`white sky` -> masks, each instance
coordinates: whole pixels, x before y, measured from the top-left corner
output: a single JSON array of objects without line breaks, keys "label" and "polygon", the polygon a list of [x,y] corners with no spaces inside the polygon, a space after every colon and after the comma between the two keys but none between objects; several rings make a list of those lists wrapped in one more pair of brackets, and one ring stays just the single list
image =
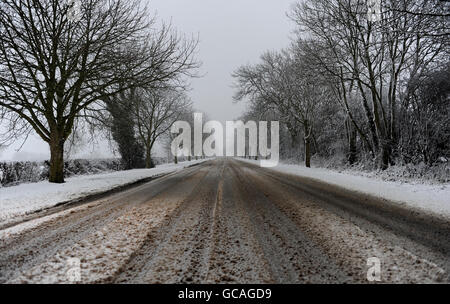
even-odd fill
[{"label": "white sky", "polygon": [[[233,120],[240,116],[245,108],[245,103],[234,104],[232,100],[233,93],[231,73],[243,64],[254,63],[258,61],[260,55],[267,50],[278,50],[289,45],[289,37],[295,25],[285,16],[294,0],[148,0],[150,9],[157,12],[158,19],[170,22],[178,31],[187,35],[198,35],[200,39],[197,57],[203,63],[200,73],[203,77],[191,81],[192,89],[189,94],[194,103],[195,108],[207,113],[210,119],[222,121]],[[0,160],[40,160],[48,158],[48,146],[38,138],[34,137],[29,139],[18,153],[17,150],[23,141],[18,142],[0,153]],[[110,157],[109,146],[103,143],[96,147],[88,147],[76,157]]]}]

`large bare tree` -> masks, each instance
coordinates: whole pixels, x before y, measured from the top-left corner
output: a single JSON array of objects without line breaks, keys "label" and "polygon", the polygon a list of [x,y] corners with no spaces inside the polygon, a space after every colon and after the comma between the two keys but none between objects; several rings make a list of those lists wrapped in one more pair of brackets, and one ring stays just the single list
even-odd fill
[{"label": "large bare tree", "polygon": [[[444,19],[421,13],[424,5],[428,5],[428,1],[415,1],[411,0],[399,1],[382,1],[378,21],[367,17],[367,1],[359,0],[307,0],[295,5],[290,17],[299,24],[300,35],[314,38],[325,51],[310,53],[323,68],[339,85],[335,87],[339,92],[341,103],[347,105],[346,97],[355,92],[359,94],[361,107],[365,115],[367,128],[362,128],[351,118],[355,114],[350,112],[350,107],[345,107],[350,119],[358,130],[383,169],[393,162],[393,152],[398,143],[399,126],[398,117],[405,105],[412,80],[422,73],[438,58],[442,56],[446,40],[443,35]],[[368,136],[363,133],[364,129],[368,130]]]},{"label": "large bare tree", "polygon": [[[303,57],[305,55],[298,50],[298,45],[293,45],[292,48],[278,53],[272,52],[268,52],[263,55],[260,63],[252,66],[244,66],[238,69],[233,75],[237,81],[236,86],[238,90],[234,96],[235,100],[242,100],[248,96],[255,107],[257,103],[259,108],[274,109],[280,114],[285,124],[299,126],[303,129],[305,165],[307,167],[311,167],[311,144],[313,137],[313,130],[319,107],[328,100],[329,91],[326,85],[321,84],[321,80],[307,64]],[[295,133],[296,127],[292,128]]]},{"label": "large bare tree", "polygon": [[150,17],[147,9],[137,0],[90,0],[78,2],[79,10],[74,13],[70,2],[56,0],[0,0],[0,118],[4,121],[10,122],[14,129],[19,130],[23,133],[33,130],[50,146],[50,182],[64,183],[64,163],[63,159],[64,143],[70,135],[77,119],[100,107],[96,103],[138,86],[145,86],[184,73],[197,64],[192,59],[196,41],[183,40],[172,33],[170,27],[156,28],[155,20]]}]

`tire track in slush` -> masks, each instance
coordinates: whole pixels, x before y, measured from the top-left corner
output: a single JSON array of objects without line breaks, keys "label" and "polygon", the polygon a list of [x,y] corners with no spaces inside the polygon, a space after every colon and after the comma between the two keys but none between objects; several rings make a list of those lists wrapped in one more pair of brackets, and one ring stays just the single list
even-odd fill
[{"label": "tire track in slush", "polygon": [[332,283],[349,281],[348,277],[323,253],[279,210],[267,198],[251,185],[251,179],[228,161],[216,161],[203,179],[181,205],[170,221],[170,225],[158,232],[159,236],[150,241],[133,260],[127,270],[120,274],[114,282],[145,283],[206,283],[243,282],[268,283],[272,282],[283,283]]},{"label": "tire track in slush", "polygon": [[[350,193],[347,198],[349,206],[345,208],[339,208],[346,201],[342,201],[342,189],[336,189],[325,184],[315,183],[305,192],[304,188],[312,181],[304,181],[295,177],[266,170],[240,162],[238,167],[249,175],[256,186],[270,197],[271,201],[305,233],[343,269],[357,282],[367,282],[367,270],[366,265],[368,257],[376,257],[383,261],[383,282],[398,282],[419,283],[448,281],[450,262],[448,255],[442,253],[435,245],[436,240],[424,246],[425,235],[418,243],[416,238],[411,239],[405,236],[401,230],[399,234],[397,228],[403,230],[406,224],[412,232],[417,226],[416,214],[405,215],[401,224],[397,227],[396,222],[395,206],[392,211],[393,216],[382,220],[389,225],[378,225],[371,221],[370,212],[361,214],[361,210],[367,205],[367,197]],[[445,234],[445,229],[433,227],[441,221],[434,219],[429,219],[425,234],[429,231],[431,235],[426,236],[432,239],[436,235]],[[448,245],[448,238],[440,238],[442,248]],[[389,203],[384,203],[380,210],[390,208]],[[374,213],[375,221],[379,219],[379,215]],[[368,202],[373,204],[378,203],[376,199]],[[350,206],[355,204],[356,213]],[[316,189],[320,187],[325,187],[322,191]],[[333,196],[334,191],[338,191],[337,195]],[[405,209],[401,214],[409,212]],[[411,216],[412,223],[408,224]],[[353,201],[359,198],[358,202]]]},{"label": "tire track in slush", "polygon": [[232,168],[237,180],[236,184],[246,204],[247,212],[253,215],[252,222],[257,232],[257,237],[264,252],[265,257],[269,263],[275,282],[280,283],[342,283],[351,282],[351,278],[341,269],[334,262],[328,255],[320,250],[317,245],[303,233],[298,228],[285,214],[278,209],[264,193],[261,189],[256,188],[251,181],[251,176],[247,175],[244,176],[244,172],[233,163],[229,166]]},{"label": "tire track in slush", "polygon": [[269,265],[257,240],[255,231],[250,219],[251,215],[248,214],[244,207],[244,203],[241,198],[239,193],[235,192],[235,182],[233,177],[233,173],[227,165],[222,184],[222,196],[217,208],[214,225],[215,229],[214,238],[212,246],[212,252],[209,259],[210,268],[205,281],[207,283],[273,283]]},{"label": "tire track in slush", "polygon": [[209,259],[214,228],[212,218],[220,197],[220,185],[223,170],[217,170],[216,161],[208,167],[199,169],[206,173],[204,177],[187,198],[181,203],[180,207],[170,220],[167,226],[161,228],[124,268],[125,270],[112,281],[118,283],[199,283],[204,282],[209,268]]},{"label": "tire track in slush", "polygon": [[[142,235],[139,242],[108,276],[97,283],[341,283],[364,282],[362,261],[367,255],[380,254],[399,265],[402,274],[412,269],[413,279],[418,277],[420,282],[428,282],[430,272],[420,259],[409,257],[401,247],[410,248],[412,253],[448,267],[448,254],[438,252],[432,255],[436,240],[427,242],[428,238],[434,235],[441,236],[444,243],[438,249],[445,250],[448,246],[443,237],[447,230],[439,231],[439,222],[424,225],[423,229],[430,232],[420,239],[410,238],[402,232],[409,224],[409,216],[399,223],[398,232],[395,219],[390,219],[390,215],[400,217],[395,211],[382,206],[373,220],[364,209],[366,203],[364,195],[349,194],[317,182],[304,180],[228,159],[217,159],[174,175],[113,196],[91,208],[80,209],[45,223],[18,236],[14,236],[0,244],[0,282],[13,276],[15,272],[26,270],[39,263],[54,252],[64,248],[118,218],[133,206],[151,208],[156,205],[167,208],[166,202],[171,202],[172,209],[156,225],[144,224],[138,228]],[[394,270],[388,279],[397,282],[409,282],[410,278],[406,276],[400,277]],[[411,227],[421,228],[413,215]],[[93,245],[102,245],[105,240],[93,239]],[[42,253],[27,253],[31,249]],[[113,225],[120,232],[121,226]],[[150,211],[147,219],[153,218]],[[387,224],[395,229],[389,230]]]},{"label": "tire track in slush", "polygon": [[[207,263],[206,269],[205,276],[204,280],[207,281],[210,273],[211,267],[211,261],[213,256],[216,243],[215,239],[217,238],[216,236],[218,233],[218,218],[221,212],[223,195],[223,179],[221,178],[218,185],[217,195],[212,214],[212,222],[211,226],[209,239],[211,240],[211,246],[209,246],[207,252],[205,256],[206,258],[206,265]],[[221,176],[223,176],[224,170],[224,165],[221,171]]]},{"label": "tire track in slush", "polygon": [[158,179],[141,186],[113,195],[108,199],[103,199],[93,202],[93,206],[74,208],[75,212],[63,212],[64,214],[29,230],[25,230],[21,233],[5,240],[1,240],[0,247],[0,283],[5,282],[54,256],[56,252],[82,239],[93,231],[97,230],[122,215],[134,206],[148,202],[153,197],[179,184],[182,180],[186,182],[198,173],[198,167],[188,169],[176,174]]}]

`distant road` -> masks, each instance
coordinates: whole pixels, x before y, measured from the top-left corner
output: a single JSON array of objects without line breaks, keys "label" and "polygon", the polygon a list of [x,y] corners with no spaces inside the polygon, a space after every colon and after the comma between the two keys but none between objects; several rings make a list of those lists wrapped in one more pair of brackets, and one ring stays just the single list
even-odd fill
[{"label": "distant road", "polygon": [[[421,283],[450,281],[450,225],[448,221],[404,209],[388,202],[308,179],[279,173],[237,160],[224,158],[206,162],[120,193],[0,231],[0,282],[58,283],[72,280],[70,269],[79,271],[81,283],[309,283],[369,283],[368,273],[384,282]],[[73,266],[67,259],[75,259],[81,264]]]}]

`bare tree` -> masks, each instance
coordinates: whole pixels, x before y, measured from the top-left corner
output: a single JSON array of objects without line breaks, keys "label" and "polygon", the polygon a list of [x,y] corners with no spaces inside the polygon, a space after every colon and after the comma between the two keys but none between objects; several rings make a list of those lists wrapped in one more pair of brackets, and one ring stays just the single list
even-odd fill
[{"label": "bare tree", "polygon": [[305,164],[307,168],[311,166],[311,144],[313,137],[314,122],[317,115],[317,110],[323,102],[327,101],[329,93],[328,87],[320,84],[320,78],[315,75],[303,60],[303,54],[293,48],[279,53],[268,52],[261,57],[261,63],[254,66],[244,66],[237,70],[233,75],[237,80],[236,86],[238,90],[235,96],[235,100],[241,100],[248,96],[250,97],[253,103],[261,103],[261,105],[269,109],[274,107],[281,115],[282,120],[289,125],[297,125],[303,128]]},{"label": "bare tree", "polygon": [[70,6],[66,2],[57,0],[0,0],[0,118],[12,123],[14,127],[28,131],[33,130],[50,146],[50,182],[64,183],[63,166],[64,143],[70,135],[76,120],[98,109],[97,103],[126,90],[139,86],[143,86],[185,73],[196,65],[192,57],[197,42],[182,39],[172,34],[171,30],[166,27],[159,31],[155,29],[155,20],[149,17],[147,8],[142,6],[138,0],[96,0],[80,1],[80,10],[75,18],[69,18]]},{"label": "bare tree", "polygon": [[186,110],[190,108],[191,103],[187,96],[181,91],[176,90],[172,88],[163,88],[152,90],[141,90],[137,95],[133,108],[137,129],[137,133],[140,140],[144,145],[146,150],[145,155],[145,162],[146,168],[154,167],[152,160],[152,150],[156,141],[165,133],[169,130],[173,123],[179,119]]},{"label": "bare tree", "polygon": [[[290,16],[299,26],[300,33],[317,41],[326,50],[315,55],[311,53],[327,72],[331,76],[339,80],[340,85],[334,87],[339,91],[340,100],[358,132],[371,149],[377,155],[382,169],[386,168],[393,160],[394,149],[398,144],[398,116],[401,111],[410,86],[408,83],[433,62],[442,55],[446,41],[442,35],[443,19],[438,25],[432,22],[429,15],[419,13],[413,17],[405,11],[422,11],[416,1],[382,1],[380,20],[374,21],[367,17],[367,2],[360,0],[323,0],[311,1],[307,0],[296,5]],[[361,105],[366,118],[366,123],[370,139],[370,144],[363,130],[354,120],[346,99],[352,92],[359,92]]]}]

